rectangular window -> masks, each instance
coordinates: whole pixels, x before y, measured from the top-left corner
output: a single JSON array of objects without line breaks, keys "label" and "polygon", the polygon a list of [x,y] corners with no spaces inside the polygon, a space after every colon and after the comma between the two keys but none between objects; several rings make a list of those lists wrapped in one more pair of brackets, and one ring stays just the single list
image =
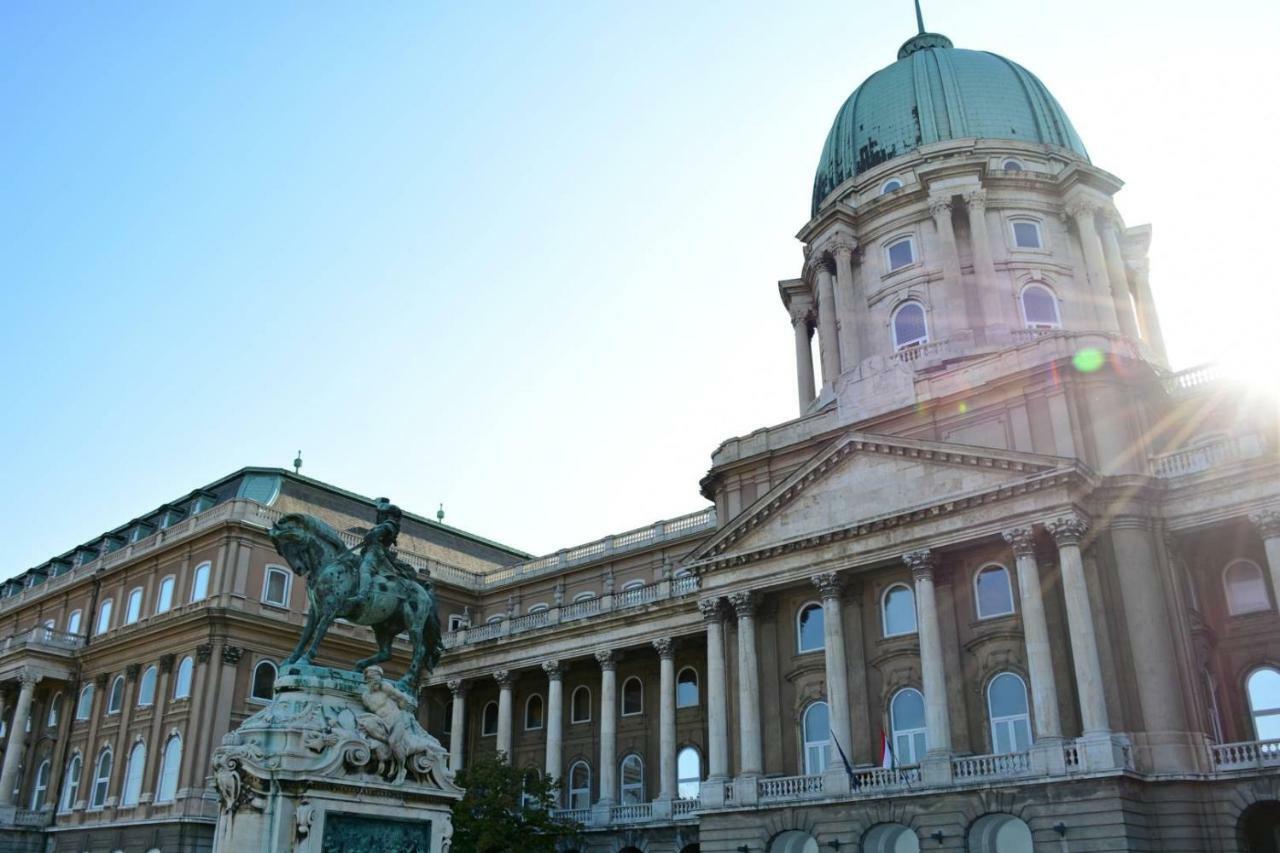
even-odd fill
[{"label": "rectangular window", "polygon": [[913,263],[914,259],[913,244],[911,238],[904,238],[889,245],[887,251],[889,263],[889,269],[892,271],[900,269]]},{"label": "rectangular window", "polygon": [[289,582],[289,575],[284,571],[277,568],[268,568],[265,577],[262,601],[277,606],[284,607],[288,606]]},{"label": "rectangular window", "polygon": [[1013,222],[1013,230],[1016,247],[1023,248],[1038,249],[1042,247],[1039,225],[1035,222],[1025,221]]}]

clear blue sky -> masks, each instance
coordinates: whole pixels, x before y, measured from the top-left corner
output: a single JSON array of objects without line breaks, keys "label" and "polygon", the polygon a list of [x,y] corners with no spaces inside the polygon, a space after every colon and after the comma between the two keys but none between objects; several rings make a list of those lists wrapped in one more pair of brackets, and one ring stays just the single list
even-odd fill
[{"label": "clear blue sky", "polygon": [[[835,109],[863,78],[888,62],[915,27],[911,3],[378,3],[11,3],[0,4],[0,390],[3,394],[0,578],[18,572],[157,505],[245,465],[287,465],[302,447],[307,474],[429,514],[443,500],[451,523],[541,553],[703,505],[696,486],[719,440],[794,416],[792,338],[775,282],[798,274],[813,168]],[[1129,224],[1154,223],[1153,281],[1178,366],[1222,356],[1241,336],[1229,325],[1231,297],[1248,298],[1256,317],[1280,315],[1273,275],[1257,254],[1274,255],[1280,178],[1266,163],[1280,134],[1272,45],[1280,41],[1280,4],[1255,0],[1219,5],[1078,0],[1067,7],[991,0],[925,0],[926,22],[961,46],[997,51],[1030,67],[1061,100],[1098,164],[1129,181],[1118,201]]]}]

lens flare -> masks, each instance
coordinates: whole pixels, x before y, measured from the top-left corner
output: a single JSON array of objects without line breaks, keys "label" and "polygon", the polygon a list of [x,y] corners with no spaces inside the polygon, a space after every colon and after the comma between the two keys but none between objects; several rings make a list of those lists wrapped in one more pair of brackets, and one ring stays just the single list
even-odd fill
[{"label": "lens flare", "polygon": [[1105,355],[1099,350],[1095,348],[1084,348],[1075,354],[1072,360],[1073,367],[1080,373],[1092,373],[1100,369],[1105,364]]}]

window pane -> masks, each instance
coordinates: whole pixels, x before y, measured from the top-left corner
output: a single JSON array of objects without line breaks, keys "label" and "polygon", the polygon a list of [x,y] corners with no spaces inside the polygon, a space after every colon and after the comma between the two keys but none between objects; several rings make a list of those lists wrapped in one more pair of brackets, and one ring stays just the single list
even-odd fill
[{"label": "window pane", "polygon": [[274,683],[276,676],[276,669],[270,661],[262,661],[255,668],[251,694],[254,699],[269,700],[274,697]]},{"label": "window pane", "polygon": [[1280,714],[1271,714],[1269,715],[1262,715],[1255,717],[1255,726],[1258,740],[1280,740]]},{"label": "window pane", "polygon": [[156,799],[160,802],[172,801],[176,794],[182,755],[182,741],[176,736],[170,738],[166,745]]},{"label": "window pane", "polygon": [[1262,669],[1252,674],[1248,681],[1248,691],[1251,710],[1256,711],[1280,710],[1280,672],[1272,669]]},{"label": "window pane", "polygon": [[623,690],[623,714],[637,714],[642,712],[643,704],[642,685],[638,678],[630,678],[625,682]]},{"label": "window pane", "polygon": [[146,669],[140,681],[139,692],[139,704],[144,706],[153,704],[154,700],[156,681],[156,668],[153,666]]},{"label": "window pane", "polygon": [[156,613],[163,613],[168,611],[172,606],[173,598],[174,580],[171,576],[162,581],[159,592],[156,609]]},{"label": "window pane", "polygon": [[1008,573],[1005,569],[992,567],[983,570],[978,574],[976,586],[978,611],[979,617],[987,617],[1012,613],[1014,609]]},{"label": "window pane", "polygon": [[892,704],[892,724],[895,730],[904,730],[924,727],[924,706],[922,694],[918,691],[913,689],[908,689],[899,692],[895,697]]},{"label": "window pane", "polygon": [[911,590],[904,586],[898,586],[890,590],[886,595],[884,607],[885,635],[892,635],[908,633],[916,630],[914,606],[914,596]]},{"label": "window pane", "polygon": [[574,690],[572,701],[572,718],[573,722],[585,722],[590,720],[590,705],[591,699],[589,690],[584,687],[580,687]]},{"label": "window pane", "polygon": [[498,708],[496,704],[491,702],[484,707],[482,733],[485,735],[493,735],[497,733],[498,723]]},{"label": "window pane", "polygon": [[678,677],[676,694],[677,698],[677,707],[693,707],[699,704],[699,692],[696,671],[690,668],[683,669]]},{"label": "window pane", "polygon": [[541,729],[543,725],[543,706],[541,698],[538,695],[530,698],[526,706],[526,716],[525,725],[526,729]]},{"label": "window pane", "polygon": [[287,577],[283,572],[277,571],[272,571],[268,573],[266,598],[268,602],[284,605],[286,597],[286,589]]},{"label": "window pane", "polygon": [[192,603],[203,599],[207,596],[209,575],[209,564],[203,564],[196,569],[193,580],[191,599]]},{"label": "window pane", "polygon": [[184,657],[179,666],[178,673],[175,683],[174,699],[188,698],[190,694],[193,667],[193,663],[191,657]]},{"label": "window pane", "polygon": [[1028,222],[1014,222],[1013,227],[1016,245],[1020,248],[1041,248],[1041,244],[1038,226],[1034,223]]},{"label": "window pane", "polygon": [[1259,567],[1250,562],[1242,561],[1230,565],[1226,572],[1226,584],[1229,608],[1233,615],[1269,609],[1270,605],[1265,582]]},{"label": "window pane", "polygon": [[1056,299],[1050,291],[1043,287],[1037,286],[1029,286],[1023,292],[1022,298],[1024,309],[1024,313],[1027,323],[1037,325],[1058,326],[1059,322]]},{"label": "window pane", "polygon": [[109,599],[101,605],[96,633],[102,634],[109,629],[111,620],[112,601]]},{"label": "window pane", "polygon": [[798,646],[800,651],[820,650],[824,648],[824,613],[820,605],[813,604],[805,607],[800,613],[798,623]]},{"label": "window pane", "polygon": [[126,618],[126,624],[132,624],[138,621],[140,617],[142,594],[142,589],[135,589],[129,594]]},{"label": "window pane", "polygon": [[687,799],[698,798],[700,790],[701,770],[700,754],[694,747],[686,747],[679,752],[677,759],[678,789],[678,797]]},{"label": "window pane", "polygon": [[1025,688],[1020,678],[1010,673],[1005,673],[996,677],[989,686],[990,705],[992,717],[1002,717],[1027,713],[1027,702]]},{"label": "window pane", "polygon": [[900,347],[916,342],[924,341],[927,337],[923,307],[916,303],[909,303],[901,308],[894,316],[894,332],[895,344]]},{"label": "window pane", "polygon": [[913,262],[912,242],[908,239],[904,239],[892,244],[888,249],[889,261],[891,270],[895,270],[908,265]]}]

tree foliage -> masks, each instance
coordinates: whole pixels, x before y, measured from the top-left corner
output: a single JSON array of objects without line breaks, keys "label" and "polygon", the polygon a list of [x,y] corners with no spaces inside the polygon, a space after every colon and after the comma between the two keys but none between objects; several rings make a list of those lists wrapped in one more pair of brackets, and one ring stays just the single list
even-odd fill
[{"label": "tree foliage", "polygon": [[458,773],[457,782],[467,793],[453,808],[453,831],[452,848],[455,853],[555,853],[562,842],[578,839],[579,828],[576,823],[553,817],[552,812],[558,805],[559,781],[542,776],[537,770],[512,768],[503,757],[478,759]]}]

